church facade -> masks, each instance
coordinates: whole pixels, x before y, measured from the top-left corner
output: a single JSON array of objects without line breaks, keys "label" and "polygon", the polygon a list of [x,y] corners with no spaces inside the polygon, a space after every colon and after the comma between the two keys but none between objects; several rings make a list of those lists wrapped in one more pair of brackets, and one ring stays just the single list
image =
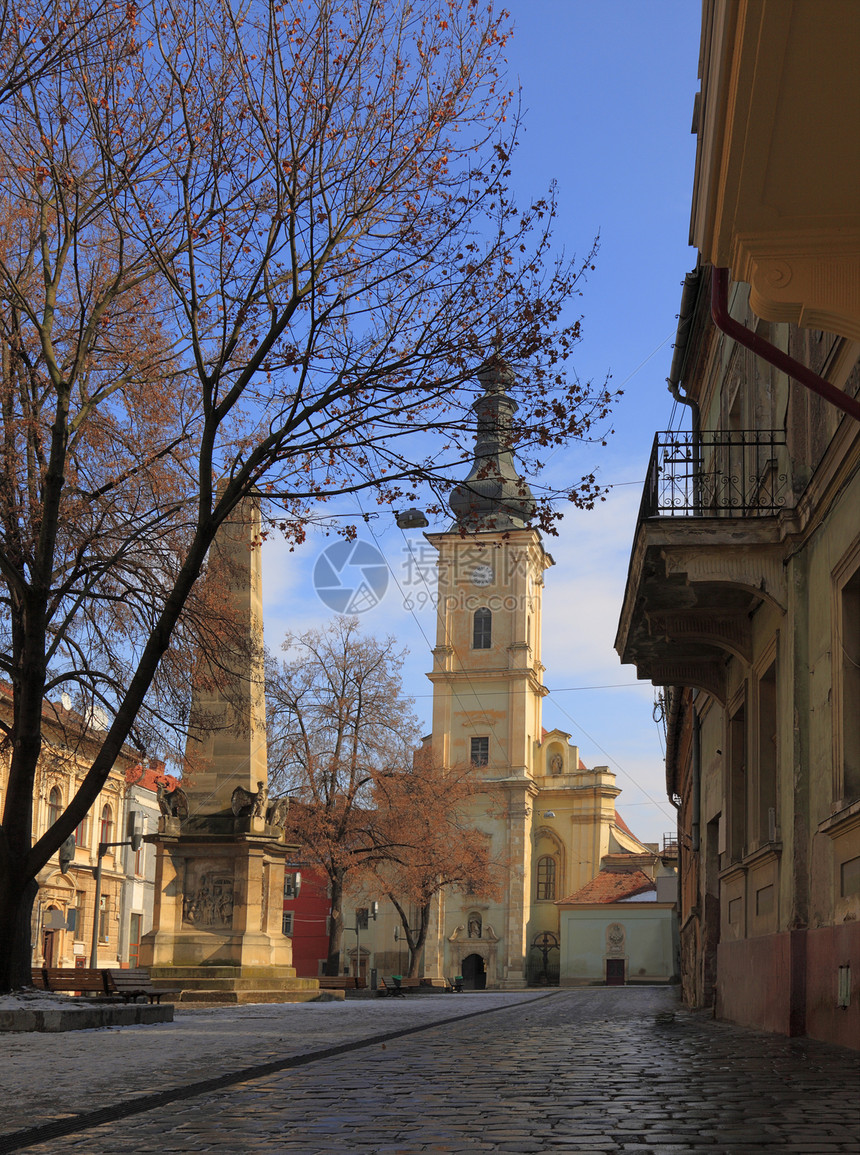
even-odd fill
[{"label": "church facade", "polygon": [[[430,679],[433,685],[432,732],[424,742],[444,769],[467,769],[480,781],[481,791],[472,801],[469,818],[489,839],[493,857],[507,865],[509,882],[498,902],[450,888],[438,895],[420,973],[429,978],[462,976],[466,988],[516,988],[559,981],[559,900],[579,889],[597,874],[605,854],[653,853],[630,833],[616,814],[615,801],[620,792],[608,767],[585,768],[567,732],[542,729],[542,701],[547,693],[541,656],[542,600],[545,577],[554,564],[537,531],[528,525],[535,506],[528,485],[516,472],[509,447],[509,431],[516,404],[508,392],[514,381],[510,367],[495,359],[478,373],[485,392],[475,403],[477,431],[474,465],[468,477],[451,495],[454,522],[447,531],[426,535],[437,555],[437,633]],[[378,918],[345,946],[347,973],[401,973],[407,964],[393,907],[381,900]]]}]

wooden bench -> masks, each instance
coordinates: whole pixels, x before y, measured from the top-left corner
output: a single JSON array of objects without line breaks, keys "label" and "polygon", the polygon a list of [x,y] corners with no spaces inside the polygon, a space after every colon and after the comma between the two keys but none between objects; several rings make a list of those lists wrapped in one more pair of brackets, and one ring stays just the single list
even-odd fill
[{"label": "wooden bench", "polygon": [[319,984],[321,990],[358,990],[365,989],[366,985],[365,980],[357,976],[320,976],[318,980]]},{"label": "wooden bench", "polygon": [[33,983],[41,989],[54,993],[76,992],[96,995],[104,999],[117,997],[116,993],[107,989],[105,977],[106,972],[100,969],[84,968],[56,968],[42,967],[32,969]]},{"label": "wooden bench", "polygon": [[143,968],[130,968],[128,969],[108,969],[103,972],[105,977],[105,987],[108,994],[121,996],[125,1001],[144,996],[148,998],[150,1005],[154,1002],[160,1004],[160,999],[166,995],[177,996],[180,992],[176,990],[168,990],[153,986],[150,980],[148,971]]},{"label": "wooden bench", "polygon": [[390,976],[386,978],[381,978],[377,993],[382,996],[389,996],[402,997],[421,988],[423,981],[419,978],[410,978],[399,976]]},{"label": "wooden bench", "polygon": [[165,995],[178,995],[178,991],[158,989],[151,984],[148,973],[144,968],[119,969],[64,968],[37,967],[32,969],[33,986],[53,993],[74,992],[98,996],[103,1000],[128,1002],[139,997],[147,997],[150,1003],[157,1002]]}]

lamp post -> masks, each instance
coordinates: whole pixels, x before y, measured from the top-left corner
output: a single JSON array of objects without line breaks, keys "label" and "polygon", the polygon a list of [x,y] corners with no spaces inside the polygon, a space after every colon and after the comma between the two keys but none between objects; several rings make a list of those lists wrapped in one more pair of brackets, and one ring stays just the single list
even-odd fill
[{"label": "lamp post", "polygon": [[398,964],[401,975],[402,975],[403,971],[402,961],[403,949],[402,945],[404,936],[401,933],[401,927],[395,925],[394,932],[394,938],[398,945]]},{"label": "lamp post", "polygon": [[99,842],[97,853],[97,865],[94,873],[96,882],[92,941],[90,961],[90,969],[98,969],[98,936],[100,916],[101,880],[102,861],[109,847],[128,845],[136,852],[140,848],[144,837],[142,833],[133,833],[130,839],[112,842]]}]

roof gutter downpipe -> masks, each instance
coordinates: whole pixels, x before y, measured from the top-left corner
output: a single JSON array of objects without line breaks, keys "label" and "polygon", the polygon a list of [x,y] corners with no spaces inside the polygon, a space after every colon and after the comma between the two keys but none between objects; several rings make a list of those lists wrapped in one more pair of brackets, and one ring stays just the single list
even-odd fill
[{"label": "roof gutter downpipe", "polygon": [[711,311],[714,323],[718,329],[801,384],[856,420],[860,421],[860,403],[802,364],[730,316],[728,306],[729,269],[713,266],[712,273]]},{"label": "roof gutter downpipe", "polygon": [[696,702],[698,691],[693,692],[692,709],[692,766],[691,831],[691,849],[693,853],[699,853],[701,842],[701,820],[700,816],[701,806],[701,725]]},{"label": "roof gutter downpipe", "polygon": [[691,413],[694,491],[694,514],[700,513],[701,505],[701,448],[700,411],[698,403],[692,398],[681,395],[680,384],[686,358],[690,327],[698,295],[701,275],[701,271],[699,267],[686,275],[684,281],[672,361],[669,376],[666,380],[669,392],[677,402],[690,408]]}]

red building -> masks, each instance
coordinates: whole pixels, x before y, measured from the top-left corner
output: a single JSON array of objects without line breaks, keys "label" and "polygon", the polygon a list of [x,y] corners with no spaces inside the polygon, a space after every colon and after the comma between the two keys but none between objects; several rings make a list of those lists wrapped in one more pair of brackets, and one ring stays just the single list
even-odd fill
[{"label": "red building", "polygon": [[331,907],[331,902],[328,891],[328,879],[314,867],[304,862],[294,861],[286,864],[283,916],[283,932],[291,937],[293,946],[293,963],[297,977],[316,977],[323,973],[328,951],[328,923]]}]

